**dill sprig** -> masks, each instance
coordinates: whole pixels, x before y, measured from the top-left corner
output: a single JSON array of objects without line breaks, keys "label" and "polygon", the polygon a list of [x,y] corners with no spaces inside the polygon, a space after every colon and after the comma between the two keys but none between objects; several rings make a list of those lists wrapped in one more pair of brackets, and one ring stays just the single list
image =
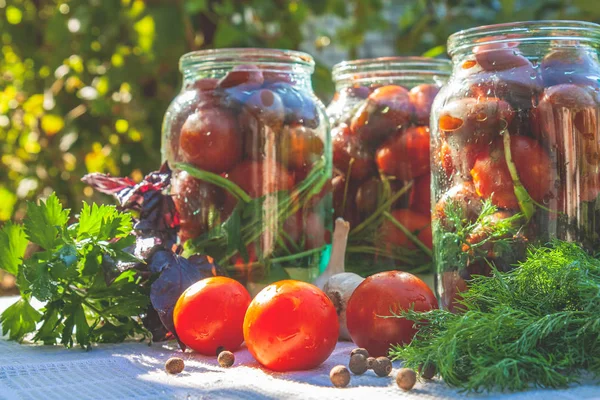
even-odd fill
[{"label": "dill sprig", "polygon": [[579,245],[556,240],[544,246],[530,248],[527,259],[509,272],[494,271],[491,277],[478,276],[470,281],[469,290],[461,294],[460,304],[464,312],[456,315],[442,309],[423,313],[408,310],[396,316],[414,321],[419,330],[412,342],[405,347],[395,346],[390,353],[393,359],[403,359],[408,368],[433,365],[447,384],[468,391],[518,391],[533,387],[558,388],[578,381],[581,370],[588,370],[596,377],[600,376],[600,261],[589,255]]}]

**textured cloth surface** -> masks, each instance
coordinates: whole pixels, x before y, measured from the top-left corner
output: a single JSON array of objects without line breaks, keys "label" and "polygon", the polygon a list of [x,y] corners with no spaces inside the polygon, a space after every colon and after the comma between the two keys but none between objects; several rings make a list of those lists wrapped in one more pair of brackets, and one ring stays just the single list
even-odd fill
[{"label": "textured cloth surface", "polygon": [[[394,370],[390,377],[378,378],[371,370],[361,376],[352,376],[350,386],[344,389],[333,388],[329,380],[329,371],[335,365],[348,363],[349,352],[355,347],[352,343],[340,342],[332,355],[325,363],[315,370],[289,373],[275,373],[262,369],[244,347],[237,351],[235,366],[228,369],[220,368],[215,357],[205,357],[191,352],[181,353],[174,343],[162,344],[127,343],[112,345],[100,345],[87,352],[77,348],[68,350],[58,346],[21,345],[0,339],[0,399],[45,399],[52,400],[75,399],[280,399],[404,399],[459,399],[467,397],[448,387],[438,379],[424,383],[418,383],[412,391],[403,393],[396,385],[393,378],[400,364],[394,362]],[[589,383],[562,390],[534,390],[522,393],[467,396],[471,398],[516,399],[528,400],[541,399],[600,399],[600,386]],[[180,356],[186,361],[185,371],[178,375],[168,375],[164,370],[164,362],[171,356]],[[15,300],[14,298],[0,298],[0,313]]]}]

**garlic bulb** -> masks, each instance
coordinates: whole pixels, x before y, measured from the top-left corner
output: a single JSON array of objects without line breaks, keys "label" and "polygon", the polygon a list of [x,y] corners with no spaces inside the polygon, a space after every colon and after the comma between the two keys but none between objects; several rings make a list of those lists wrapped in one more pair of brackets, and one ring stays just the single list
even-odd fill
[{"label": "garlic bulb", "polygon": [[334,304],[338,315],[340,327],[339,339],[351,340],[346,325],[346,307],[350,297],[356,288],[364,279],[357,274],[345,272],[345,255],[348,235],[350,227],[349,223],[339,217],[335,222],[331,255],[330,261],[324,273],[315,280],[314,284],[323,290]]}]

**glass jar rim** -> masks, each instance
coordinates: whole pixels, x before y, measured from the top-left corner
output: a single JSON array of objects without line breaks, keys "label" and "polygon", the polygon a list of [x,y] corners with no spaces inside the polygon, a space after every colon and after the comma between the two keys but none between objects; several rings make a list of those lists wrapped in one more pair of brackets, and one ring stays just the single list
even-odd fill
[{"label": "glass jar rim", "polygon": [[332,75],[334,82],[339,83],[343,81],[348,81],[357,82],[382,78],[387,78],[391,79],[405,75],[445,75],[449,76],[451,72],[451,64],[449,60],[414,56],[395,56],[391,57],[383,57],[367,59],[360,59],[340,62],[332,67]]},{"label": "glass jar rim", "polygon": [[187,53],[180,57],[179,64],[179,68],[181,72],[191,69],[197,70],[222,69],[237,67],[242,71],[245,64],[260,65],[262,69],[281,70],[289,71],[292,68],[302,70],[307,73],[312,74],[315,64],[313,57],[306,53],[294,50],[263,48],[222,48],[220,49],[211,49],[195,51]]},{"label": "glass jar rim", "polygon": [[459,31],[449,36],[447,43],[448,53],[450,57],[470,50],[474,47],[481,45],[509,43],[563,41],[566,43],[575,41],[579,43],[595,43],[600,46],[600,25],[593,22],[569,20],[541,20],[539,21],[524,21],[480,26]]}]

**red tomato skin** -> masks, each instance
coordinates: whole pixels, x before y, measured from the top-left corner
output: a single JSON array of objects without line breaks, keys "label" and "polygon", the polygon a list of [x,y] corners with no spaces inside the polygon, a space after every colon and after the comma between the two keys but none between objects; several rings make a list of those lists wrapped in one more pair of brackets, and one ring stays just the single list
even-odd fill
[{"label": "red tomato skin", "polygon": [[[431,249],[432,245],[431,217],[426,214],[422,214],[409,209],[398,209],[391,212],[392,216],[400,223],[416,236],[424,245]],[[381,226],[381,230],[383,237],[383,244],[389,247],[394,246],[399,246],[414,250],[417,246],[399,229],[390,221],[386,220]]]},{"label": "red tomato skin", "polygon": [[206,278],[196,283],[186,290],[180,297],[174,308],[174,319],[175,329],[180,340],[187,346],[201,354],[214,357],[218,348],[222,347],[230,351],[236,350],[243,341],[243,323],[245,314],[251,300],[250,294],[240,283],[230,278],[218,276]]},{"label": "red tomato skin", "polygon": [[366,348],[371,357],[387,356],[390,346],[396,344],[409,344],[417,330],[413,329],[413,322],[399,318],[380,318],[380,316],[389,316],[392,312],[397,313],[401,310],[406,310],[414,303],[414,311],[426,311],[437,308],[437,300],[430,288],[416,276],[402,271],[386,271],[368,277],[358,286],[350,298],[347,307],[347,325],[351,338],[358,347]]},{"label": "red tomato skin", "polygon": [[380,170],[389,175],[392,175],[403,181],[407,181],[426,174],[430,172],[430,139],[429,128],[423,126],[409,128],[405,131],[398,134],[389,140],[377,150],[376,157],[376,161]]},{"label": "red tomato skin", "polygon": [[283,280],[268,286],[257,295],[248,308],[244,322],[244,338],[249,351],[260,364],[269,369],[280,372],[312,369],[323,363],[331,354],[335,348],[339,332],[339,324],[335,308],[331,301],[320,289],[308,283],[291,280]]}]

